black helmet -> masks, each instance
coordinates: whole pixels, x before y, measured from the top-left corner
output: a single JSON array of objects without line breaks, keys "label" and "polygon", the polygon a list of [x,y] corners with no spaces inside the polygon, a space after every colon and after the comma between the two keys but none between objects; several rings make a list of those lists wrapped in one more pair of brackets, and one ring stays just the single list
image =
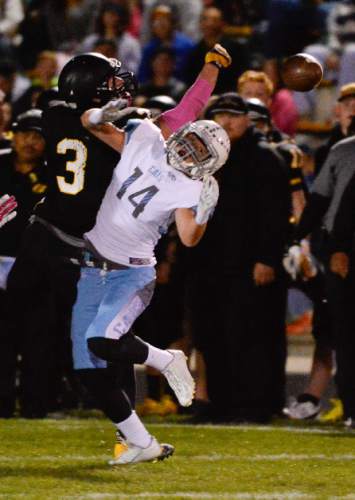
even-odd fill
[{"label": "black helmet", "polygon": [[[81,108],[86,108],[94,106],[101,106],[111,100],[120,97],[128,97],[134,94],[136,90],[136,80],[132,72],[124,72],[120,73],[121,63],[116,59],[108,58],[101,54],[92,52],[74,56],[63,68],[59,76],[58,86],[60,97],[66,101],[77,104]],[[108,85],[108,79],[111,77],[119,77],[124,81],[124,85],[117,89],[110,89]]]}]

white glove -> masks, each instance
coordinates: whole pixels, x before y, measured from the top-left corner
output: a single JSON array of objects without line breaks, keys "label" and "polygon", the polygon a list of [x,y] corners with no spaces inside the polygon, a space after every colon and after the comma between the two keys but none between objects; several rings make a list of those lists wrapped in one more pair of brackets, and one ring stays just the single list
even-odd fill
[{"label": "white glove", "polygon": [[290,275],[293,280],[296,280],[298,275],[300,271],[301,266],[302,250],[300,245],[293,245],[288,249],[287,253],[283,259],[283,265],[288,274]]},{"label": "white glove", "polygon": [[108,122],[115,122],[138,108],[128,107],[127,106],[130,102],[126,99],[121,98],[114,100],[110,101],[100,109],[91,110],[88,120],[91,125],[96,125]]},{"label": "white glove", "polygon": [[203,179],[203,183],[199,201],[196,212],[195,218],[196,224],[202,225],[206,223],[213,212],[217,203],[219,195],[219,188],[218,184],[216,180],[213,176],[205,176]]},{"label": "white glove", "polygon": [[17,206],[17,202],[14,196],[9,196],[7,193],[0,198],[0,228],[4,225],[11,220],[16,217],[17,213],[15,209]]},{"label": "white glove", "polygon": [[300,245],[294,245],[290,247],[286,255],[283,260],[283,265],[285,269],[290,275],[293,280],[300,278],[305,281],[315,276],[318,271],[316,263],[314,258],[309,251],[309,246],[306,241],[302,241]]}]

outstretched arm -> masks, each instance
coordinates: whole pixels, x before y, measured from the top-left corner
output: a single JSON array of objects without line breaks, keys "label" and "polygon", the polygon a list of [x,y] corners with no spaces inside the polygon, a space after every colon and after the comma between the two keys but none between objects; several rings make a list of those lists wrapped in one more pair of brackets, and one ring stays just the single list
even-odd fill
[{"label": "outstretched arm", "polygon": [[132,112],[132,108],[127,106],[127,99],[118,99],[113,101],[109,101],[106,105],[101,108],[93,108],[86,111],[81,116],[81,122],[83,126],[88,129],[91,133],[117,151],[121,152],[124,145],[125,132],[119,129],[112,124],[111,121],[115,121],[123,117]]},{"label": "outstretched arm", "polygon": [[159,126],[165,139],[166,139],[174,132],[188,122],[196,120],[207,103],[213,91],[216,84],[220,69],[228,67],[231,63],[231,58],[227,51],[220,45],[216,44],[206,55],[204,65],[194,84],[189,88],[177,106],[161,115],[158,121]]}]

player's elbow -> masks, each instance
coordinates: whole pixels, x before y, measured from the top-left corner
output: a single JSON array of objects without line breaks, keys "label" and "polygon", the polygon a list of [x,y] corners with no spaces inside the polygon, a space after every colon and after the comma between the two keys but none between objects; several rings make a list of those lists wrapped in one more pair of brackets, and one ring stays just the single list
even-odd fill
[{"label": "player's elbow", "polygon": [[184,246],[189,247],[191,248],[196,246],[199,242],[202,236],[202,234],[198,233],[185,233],[181,234],[180,235],[180,239]]}]

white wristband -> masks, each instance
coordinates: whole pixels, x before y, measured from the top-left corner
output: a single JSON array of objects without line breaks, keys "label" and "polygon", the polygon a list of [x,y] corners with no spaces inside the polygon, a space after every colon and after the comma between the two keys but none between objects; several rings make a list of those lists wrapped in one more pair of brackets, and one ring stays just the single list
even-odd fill
[{"label": "white wristband", "polygon": [[94,109],[90,111],[88,118],[88,123],[91,125],[97,125],[101,123],[102,123],[103,114],[102,109]]}]

